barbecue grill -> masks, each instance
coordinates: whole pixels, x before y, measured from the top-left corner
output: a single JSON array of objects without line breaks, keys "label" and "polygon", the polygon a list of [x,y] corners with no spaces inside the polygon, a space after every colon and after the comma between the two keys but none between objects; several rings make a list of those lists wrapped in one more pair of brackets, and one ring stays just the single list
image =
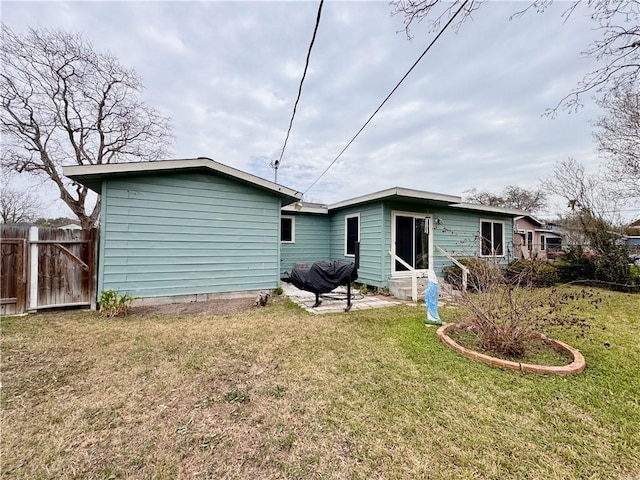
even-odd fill
[{"label": "barbecue grill", "polygon": [[318,307],[322,302],[320,295],[330,292],[339,286],[347,285],[347,306],[344,311],[349,311],[351,307],[351,282],[355,281],[358,277],[357,272],[357,262],[350,263],[339,261],[329,261],[325,260],[314,263],[310,268],[293,268],[289,277],[289,281],[299,289],[315,293],[316,297],[316,301],[312,308]]}]

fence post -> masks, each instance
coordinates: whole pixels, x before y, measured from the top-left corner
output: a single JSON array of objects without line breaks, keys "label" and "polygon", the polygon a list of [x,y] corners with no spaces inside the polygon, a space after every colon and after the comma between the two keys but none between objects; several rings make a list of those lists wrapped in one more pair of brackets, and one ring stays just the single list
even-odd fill
[{"label": "fence post", "polygon": [[89,253],[87,263],[90,267],[89,274],[89,286],[90,308],[92,310],[97,310],[97,278],[98,238],[99,232],[97,228],[91,228],[89,231]]},{"label": "fence post", "polygon": [[27,264],[28,252],[26,251],[27,241],[23,238],[17,241],[17,249],[16,278],[17,282],[16,291],[16,314],[21,314],[25,312],[27,305],[26,300]]},{"label": "fence post", "polygon": [[37,243],[31,243],[39,241],[39,236],[38,227],[32,226],[29,230],[29,245],[30,249],[29,256],[30,271],[29,276],[29,310],[36,310],[38,306],[38,273],[39,269],[38,262],[39,258],[38,251],[39,248]]}]

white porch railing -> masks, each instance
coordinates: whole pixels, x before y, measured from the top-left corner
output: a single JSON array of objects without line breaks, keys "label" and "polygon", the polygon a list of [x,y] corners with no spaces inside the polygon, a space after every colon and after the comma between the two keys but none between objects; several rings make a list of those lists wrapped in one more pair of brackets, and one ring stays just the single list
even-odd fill
[{"label": "white porch railing", "polygon": [[436,244],[436,248],[443,254],[452,262],[456,265],[461,268],[462,272],[462,289],[465,293],[467,289],[468,277],[469,271],[467,267],[462,264],[453,257],[447,252]]},{"label": "white porch railing", "polygon": [[393,259],[399,262],[404,266],[411,272],[412,286],[412,301],[416,304],[418,300],[417,287],[417,271],[410,265],[402,259],[396,255],[389,249],[388,253]]}]

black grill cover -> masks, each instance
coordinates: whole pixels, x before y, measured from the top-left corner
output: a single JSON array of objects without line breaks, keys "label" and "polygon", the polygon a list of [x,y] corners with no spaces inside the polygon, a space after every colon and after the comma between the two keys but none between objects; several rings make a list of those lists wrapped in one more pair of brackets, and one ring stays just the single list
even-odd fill
[{"label": "black grill cover", "polygon": [[310,269],[298,268],[294,268],[291,273],[290,280],[297,288],[317,294],[327,293],[341,285],[347,285],[358,278],[357,271],[354,263],[349,263],[338,261],[320,261],[313,264]]}]

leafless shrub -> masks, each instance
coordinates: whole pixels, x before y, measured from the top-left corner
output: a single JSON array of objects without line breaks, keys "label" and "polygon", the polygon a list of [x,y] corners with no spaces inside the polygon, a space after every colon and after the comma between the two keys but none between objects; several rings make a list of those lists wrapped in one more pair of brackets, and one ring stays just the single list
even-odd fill
[{"label": "leafless shrub", "polygon": [[[483,286],[476,291],[461,292],[460,301],[472,314],[468,321],[469,329],[477,335],[479,347],[483,350],[499,356],[519,357],[524,354],[526,342],[533,336],[534,332],[544,332],[553,326],[587,326],[583,312],[572,311],[571,304],[576,295],[588,296],[593,294],[584,290],[582,294],[563,292],[555,288],[534,289],[528,271],[524,270],[516,274],[511,271],[508,275],[500,266],[490,262],[484,262],[482,268],[477,264],[472,274],[474,283]],[[600,297],[594,296],[593,301],[598,302]]]}]

